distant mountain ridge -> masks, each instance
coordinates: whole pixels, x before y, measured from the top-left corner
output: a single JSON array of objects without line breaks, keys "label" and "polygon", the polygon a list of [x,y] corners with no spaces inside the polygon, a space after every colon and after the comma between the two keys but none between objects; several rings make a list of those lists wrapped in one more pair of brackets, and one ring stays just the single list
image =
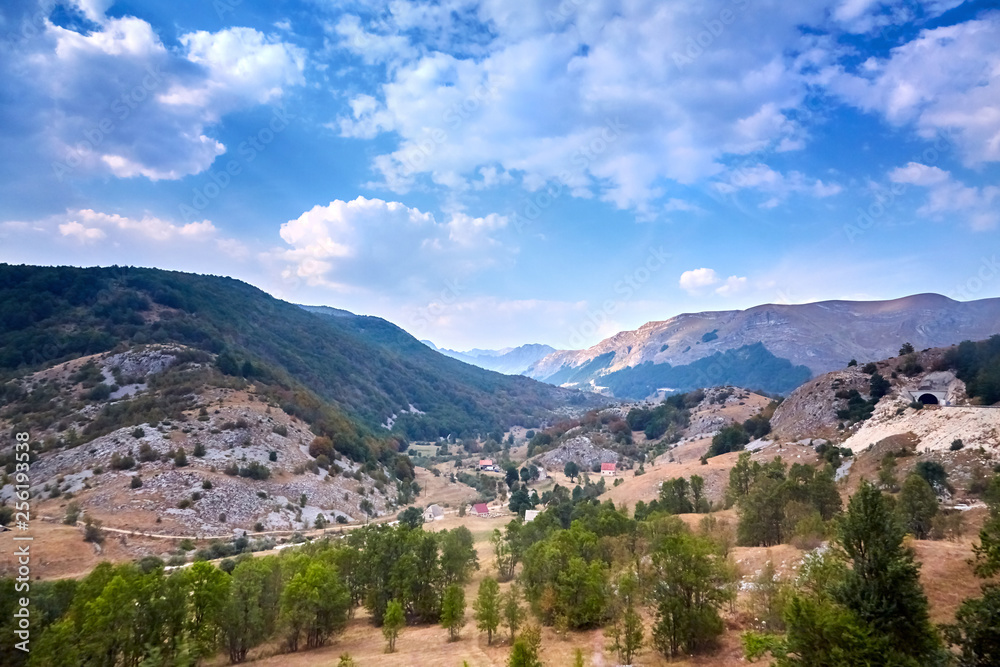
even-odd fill
[{"label": "distant mountain ridge", "polygon": [[445,355],[482,368],[510,375],[522,375],[533,364],[544,357],[557,351],[548,345],[534,343],[494,350],[475,348],[464,352],[438,347],[430,340],[421,340],[424,344]]},{"label": "distant mountain ridge", "polygon": [[785,393],[814,376],[844,367],[851,358],[862,362],[894,356],[903,342],[910,342],[918,349],[947,346],[969,339],[980,340],[1000,331],[1000,297],[961,303],[939,294],[921,294],[885,301],[826,301],[796,305],[766,304],[743,310],[686,313],[666,320],[650,322],[635,330],[618,333],[585,350],[559,350],[537,361],[524,373],[530,377],[566,386],[601,388],[617,396],[643,397],[662,389],[682,390],[728,383]]}]

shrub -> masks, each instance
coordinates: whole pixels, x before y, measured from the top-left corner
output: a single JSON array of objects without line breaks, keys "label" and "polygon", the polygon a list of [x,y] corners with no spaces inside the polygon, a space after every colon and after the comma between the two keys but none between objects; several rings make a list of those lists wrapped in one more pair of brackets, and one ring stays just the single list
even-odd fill
[{"label": "shrub", "polygon": [[180,446],[174,456],[174,463],[176,467],[184,467],[188,465],[188,462],[184,448]]},{"label": "shrub", "polygon": [[256,480],[267,480],[270,476],[270,469],[265,465],[255,461],[253,461],[246,465],[247,466],[240,467],[238,473],[240,477],[248,478]]},{"label": "shrub", "polygon": [[960,439],[954,439],[950,446],[950,451],[957,451],[963,449],[964,445],[963,441]]},{"label": "shrub", "polygon": [[131,476],[130,487],[132,489],[142,488],[143,484],[142,479],[137,475]]},{"label": "shrub", "polygon": [[[277,451],[271,450],[269,453],[269,460],[272,462],[276,462],[278,458],[278,456]],[[327,465],[328,467],[329,463],[327,460]]]},{"label": "shrub", "polygon": [[200,458],[205,456],[206,452],[206,448],[204,444],[200,442],[195,442],[193,449],[193,455]]},{"label": "shrub", "polygon": [[284,425],[276,425],[272,428],[272,432],[283,437],[288,435],[288,428]]},{"label": "shrub", "polygon": [[139,439],[145,436],[145,430],[141,427],[136,427],[131,434],[134,439]]},{"label": "shrub", "polygon": [[101,544],[104,542],[105,537],[101,521],[93,519],[90,516],[85,517],[84,541],[92,543]]},{"label": "shrub", "polygon": [[178,502],[177,507],[180,509],[186,509],[190,508],[192,503],[189,498],[185,498]]},{"label": "shrub", "polygon": [[133,468],[135,465],[135,461],[133,457],[129,455],[123,457],[116,452],[112,454],[110,465],[113,470],[127,470]]}]

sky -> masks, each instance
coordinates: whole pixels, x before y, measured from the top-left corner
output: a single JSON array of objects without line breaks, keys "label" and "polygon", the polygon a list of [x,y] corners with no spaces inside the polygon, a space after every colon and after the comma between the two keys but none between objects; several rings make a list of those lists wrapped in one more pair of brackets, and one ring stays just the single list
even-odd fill
[{"label": "sky", "polygon": [[1000,47],[1000,9],[996,1],[758,0],[366,1],[298,0],[42,1],[8,0],[0,5],[0,262],[53,265],[134,265],[233,276],[295,303],[330,305],[391,320],[416,336],[453,349],[496,348],[534,342],[579,349],[617,332],[686,312],[832,299],[882,299],[933,291],[961,300],[1000,296]]}]

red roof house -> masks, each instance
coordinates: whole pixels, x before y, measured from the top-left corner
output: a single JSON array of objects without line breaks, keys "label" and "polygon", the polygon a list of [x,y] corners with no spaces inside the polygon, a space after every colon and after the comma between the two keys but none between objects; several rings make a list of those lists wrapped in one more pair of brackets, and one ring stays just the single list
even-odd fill
[{"label": "red roof house", "polygon": [[494,462],[490,459],[481,459],[479,462],[479,468],[482,469],[492,467],[493,463]]},{"label": "red roof house", "polygon": [[616,476],[616,463],[601,463],[601,475]]},{"label": "red roof house", "polygon": [[490,512],[487,503],[478,503],[473,506],[473,513],[479,516],[488,516]]}]

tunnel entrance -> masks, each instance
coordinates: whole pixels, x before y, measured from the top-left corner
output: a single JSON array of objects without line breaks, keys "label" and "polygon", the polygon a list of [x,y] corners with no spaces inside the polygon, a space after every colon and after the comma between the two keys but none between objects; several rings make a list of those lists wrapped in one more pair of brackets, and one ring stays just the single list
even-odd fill
[{"label": "tunnel entrance", "polygon": [[937,397],[933,394],[929,393],[924,393],[918,397],[919,402],[925,405],[938,405],[939,401]]}]

